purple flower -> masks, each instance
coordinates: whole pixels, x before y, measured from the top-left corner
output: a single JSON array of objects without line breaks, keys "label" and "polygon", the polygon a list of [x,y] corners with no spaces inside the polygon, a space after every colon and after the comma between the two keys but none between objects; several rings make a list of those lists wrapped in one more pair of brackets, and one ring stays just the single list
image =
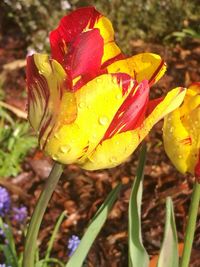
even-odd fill
[{"label": "purple flower", "polygon": [[80,242],[80,240],[78,236],[74,235],[72,235],[70,239],[69,238],[68,242],[69,256],[72,256],[73,252],[74,253],[78,246]]},{"label": "purple flower", "polygon": [[4,188],[0,186],[0,216],[4,216],[9,212],[11,203],[10,195],[8,191]]},{"label": "purple flower", "polygon": [[27,208],[24,206],[20,206],[22,207],[17,208],[19,207],[15,207],[13,208],[14,216],[13,214],[13,219],[18,222],[21,223],[25,221],[27,217]]},{"label": "purple flower", "polygon": [[12,266],[8,266],[5,264],[0,264],[0,267],[10,267]]}]

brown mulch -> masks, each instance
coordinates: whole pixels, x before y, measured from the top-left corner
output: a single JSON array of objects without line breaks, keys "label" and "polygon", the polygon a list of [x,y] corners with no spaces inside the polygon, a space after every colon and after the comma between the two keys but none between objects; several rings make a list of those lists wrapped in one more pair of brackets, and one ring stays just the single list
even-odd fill
[{"label": "brown mulch", "polygon": [[[82,236],[90,220],[109,192],[118,182],[122,182],[123,187],[119,197],[105,225],[88,255],[87,262],[88,267],[128,267],[127,224],[128,204],[131,186],[133,182],[137,165],[138,151],[136,151],[127,162],[114,169],[91,172],[82,170],[74,165],[66,166],[64,173],[55,191],[44,217],[39,240],[41,253],[44,254],[48,240],[58,217],[64,209],[67,213],[67,217],[63,222],[54,246],[53,255],[61,260],[67,260],[67,241],[72,234]],[[166,197],[171,196],[174,202],[179,244],[183,242],[185,228],[192,187],[194,180],[190,175],[184,176],[177,172],[168,159],[164,151],[162,143],[162,122],[158,122],[147,139],[148,149],[148,157],[145,172],[142,213],[142,231],[145,246],[151,256],[158,254],[163,235],[163,228],[165,216],[165,203]],[[156,97],[177,86],[188,86],[191,82],[200,81],[200,70],[199,66],[200,54],[200,42],[195,40],[185,46],[165,47],[158,44],[147,44],[142,41],[132,41],[133,54],[146,51],[160,54],[166,61],[168,65],[168,71],[159,83],[152,90],[152,96]],[[35,151],[27,157],[23,165],[23,172],[16,177],[7,179],[11,183],[4,183],[12,195],[13,203],[22,203],[28,207],[30,216],[33,211],[36,201],[43,187],[52,166],[51,160],[43,156],[41,152]],[[8,74],[5,86],[7,102],[21,108],[25,106],[25,97],[21,94],[25,86],[25,70],[21,69]],[[8,39],[5,46],[0,47],[0,69],[4,64],[25,56],[23,45],[20,41],[15,41]],[[200,267],[200,220],[198,219],[192,258],[192,267]],[[17,246],[19,251],[23,250],[23,240],[16,234]]]}]

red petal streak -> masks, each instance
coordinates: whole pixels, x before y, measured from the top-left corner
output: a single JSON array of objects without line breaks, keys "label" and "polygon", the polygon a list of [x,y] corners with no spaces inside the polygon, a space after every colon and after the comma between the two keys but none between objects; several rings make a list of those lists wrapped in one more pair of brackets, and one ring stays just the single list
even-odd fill
[{"label": "red petal streak", "polygon": [[101,61],[103,54],[103,38],[102,38],[98,29],[94,29],[87,32],[81,33],[70,46],[69,50],[65,58],[65,64],[66,62],[65,68],[68,75],[71,81],[75,78],[81,75],[81,76],[85,76],[86,80],[90,80],[91,79],[97,75],[100,69],[101,65]]},{"label": "red petal streak", "polygon": [[[116,82],[120,85],[118,86],[122,87],[122,94],[124,95],[128,90],[130,86],[131,81],[133,81],[133,80],[128,74],[124,73],[115,73],[110,75],[114,76],[113,77],[114,82],[116,79]],[[136,82],[135,80],[134,82]]]},{"label": "red petal streak", "polygon": [[125,59],[125,56],[121,53],[115,56],[116,57],[111,58],[104,62],[102,66],[101,65],[101,69],[105,69],[106,68],[113,63],[120,60]]},{"label": "red petal streak", "polygon": [[149,101],[146,114],[148,117],[156,107],[164,98],[165,97],[159,97],[161,98],[154,99]]},{"label": "red petal streak", "polygon": [[101,15],[94,7],[85,7],[76,10],[61,19],[60,23],[57,29],[56,29],[50,33],[50,40],[52,56],[55,59],[61,64],[63,63],[63,60],[65,53],[66,55],[68,43],[72,42],[79,34],[83,32],[86,27],[89,29],[93,28],[95,23],[97,22]]},{"label": "red petal streak", "polygon": [[[41,109],[43,109],[43,115],[41,116],[40,125],[46,111],[47,105],[49,98],[50,94],[47,82],[45,78],[41,75],[39,73],[34,61],[34,55],[27,57],[27,62],[26,75],[27,79],[28,97],[28,108],[30,108],[32,102],[34,106],[34,102],[35,104],[35,114],[37,114],[37,105],[36,101],[40,100]],[[43,104],[42,100],[45,100],[45,106],[43,107],[44,104]],[[36,100],[36,92],[38,96]],[[28,111],[28,115],[30,113],[29,109]]]},{"label": "red petal streak", "polygon": [[102,141],[106,139],[110,138],[116,134],[117,133],[126,132],[124,131],[132,130],[140,126],[144,119],[149,99],[149,89],[148,82],[149,81],[145,80],[138,85],[137,84],[133,87],[131,91],[123,103],[118,110],[113,119],[102,140]]},{"label": "red petal streak", "polygon": [[159,73],[163,67],[163,66],[167,65],[166,64],[164,60],[161,60],[161,62],[157,69],[155,71],[152,76],[149,80],[149,85],[151,86],[155,83],[156,77]]}]

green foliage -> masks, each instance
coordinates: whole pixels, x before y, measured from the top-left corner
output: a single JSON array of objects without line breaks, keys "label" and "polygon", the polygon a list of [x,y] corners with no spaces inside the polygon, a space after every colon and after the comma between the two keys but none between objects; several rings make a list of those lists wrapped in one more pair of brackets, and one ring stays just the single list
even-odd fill
[{"label": "green foliage", "polygon": [[[12,233],[12,228],[9,224],[5,226],[5,225],[1,217],[0,218],[0,229],[2,229],[5,235],[5,240],[4,244],[0,244],[0,252],[2,252],[4,256],[6,264],[9,266],[16,267],[22,267],[23,252],[18,255],[16,248],[15,241],[14,237]],[[35,267],[48,267],[52,266],[59,267],[64,267],[64,263],[57,259],[50,257],[50,254],[59,229],[61,224],[66,214],[65,210],[60,216],[57,221],[54,229],[50,239],[46,253],[44,259],[39,259],[39,253],[38,251],[35,263]]]},{"label": "green foliage", "polygon": [[[146,40],[159,41],[164,41],[165,37],[175,32],[180,32],[185,28],[190,28],[198,34],[200,33],[200,28],[199,24],[200,16],[200,6],[198,0],[187,1],[181,0],[126,0],[68,0],[70,1],[62,0],[55,1],[53,0],[18,0],[14,1],[10,0],[4,0],[0,2],[0,9],[2,10],[3,18],[3,25],[7,26],[2,28],[8,28],[10,22],[14,23],[19,29],[21,33],[31,46],[37,49],[37,51],[42,51],[49,49],[48,33],[57,26],[58,22],[62,16],[75,9],[78,7],[92,5],[96,7],[101,12],[109,17],[114,25],[117,41],[125,52],[131,53],[130,41],[139,38]],[[62,3],[69,3],[69,9],[62,9]]]},{"label": "green foliage", "polygon": [[33,47],[37,49],[37,51],[43,51],[49,49],[49,42],[47,38],[49,31],[53,29],[57,24],[61,17],[66,14],[66,10],[62,10],[61,5],[61,1],[47,0],[19,0],[15,1],[9,0],[2,0],[0,4],[1,13],[4,14],[2,24],[8,26],[6,25],[12,24],[16,25],[23,38]]},{"label": "green foliage", "polygon": [[185,29],[181,29],[183,30],[179,32],[174,32],[171,34],[167,36],[166,35],[165,41],[172,41],[170,40],[174,39],[178,42],[182,42],[188,39],[192,39],[190,38],[196,39],[200,39],[200,33],[199,33],[196,31],[190,28],[183,28]]},{"label": "green foliage", "polygon": [[177,235],[176,228],[174,212],[173,208],[173,204],[171,198],[168,197],[166,201],[166,213],[165,228],[164,237],[159,257],[157,267],[164,267],[162,266],[169,267],[178,267],[179,265],[178,245]]},{"label": "green foliage", "polygon": [[93,4],[104,13],[106,7],[106,13],[111,20],[115,28],[117,40],[126,52],[131,52],[130,47],[130,41],[139,38],[149,41],[163,42],[166,36],[175,31],[181,31],[185,27],[184,24],[187,23],[192,28],[198,32],[200,32],[199,19],[200,21],[200,7],[198,4],[198,0],[189,1],[179,0],[142,0],[144,1],[136,0],[119,0],[111,1],[104,0],[102,1],[95,0],[91,1],[75,1],[79,5],[83,2],[86,4]]},{"label": "green foliage", "polygon": [[120,191],[122,185],[118,185],[111,191],[107,197],[104,202],[98,210],[93,218],[80,243],[78,247],[73,254],[66,265],[66,267],[81,267],[94,241],[101,229],[104,224],[113,205]]},{"label": "green foliage", "polygon": [[0,218],[0,229],[2,229],[5,235],[5,238],[6,242],[4,244],[0,244],[0,251],[2,251],[6,260],[6,263],[11,266],[14,267],[19,267],[18,263],[20,262],[21,256],[20,254],[18,262],[18,258],[15,245],[15,241],[13,236],[11,227],[9,225],[5,225],[1,217]]},{"label": "green foliage", "polygon": [[142,196],[142,192],[144,173],[144,168],[146,160],[146,146],[144,143],[141,150],[139,162],[136,175],[132,189],[132,190],[129,203],[129,231],[128,235],[129,245],[129,267],[148,267],[149,265],[149,257],[144,247],[142,242],[141,223],[141,208]]},{"label": "green foliage", "polygon": [[0,153],[0,177],[15,176],[18,174],[21,169],[20,164],[30,149],[36,147],[37,143],[37,139],[30,135],[29,126],[27,122],[14,121],[8,112],[4,109],[0,107],[0,148],[1,146]]}]

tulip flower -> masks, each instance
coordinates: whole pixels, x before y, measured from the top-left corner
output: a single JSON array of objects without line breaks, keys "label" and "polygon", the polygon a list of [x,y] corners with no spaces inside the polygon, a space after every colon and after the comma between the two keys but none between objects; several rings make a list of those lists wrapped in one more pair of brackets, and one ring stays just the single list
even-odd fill
[{"label": "tulip flower", "polygon": [[162,77],[166,69],[166,64],[158,55],[150,53],[144,53],[127,58],[120,50],[114,40],[114,31],[110,21],[92,7],[86,7],[77,10],[62,18],[58,27],[50,33],[51,56],[44,54],[36,54],[27,57],[28,116],[30,123],[38,134],[40,147],[56,161],[66,164],[75,163],[84,169],[92,170],[115,167],[127,159],[149,132],[153,125],[181,104],[186,91],[182,88],[177,88],[168,93],[165,99],[149,100],[149,88]]},{"label": "tulip flower", "polygon": [[173,163],[180,172],[184,173],[188,172],[195,175],[196,177],[200,177],[200,138],[199,140],[200,132],[200,83],[193,83],[188,89],[182,106],[175,110],[171,113],[165,117],[164,122],[163,135],[165,150],[167,154]]}]

